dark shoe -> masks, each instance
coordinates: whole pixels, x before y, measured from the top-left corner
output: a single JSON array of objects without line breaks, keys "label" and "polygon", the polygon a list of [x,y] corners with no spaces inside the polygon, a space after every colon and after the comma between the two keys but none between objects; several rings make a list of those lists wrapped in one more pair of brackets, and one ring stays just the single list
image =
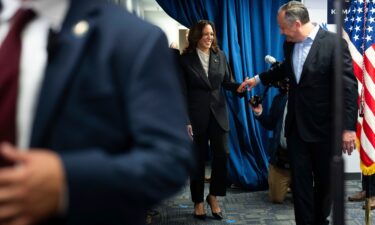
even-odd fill
[{"label": "dark shoe", "polygon": [[[200,202],[200,203],[195,203],[194,206],[194,215],[193,213],[194,218],[200,219],[201,220],[205,220],[206,218],[206,213],[204,213],[204,202]],[[202,208],[203,206],[202,212],[203,210],[203,214],[197,214],[196,211],[198,205],[200,205],[201,203]]]},{"label": "dark shoe", "polygon": [[150,224],[155,223],[156,218],[160,213],[156,210],[150,209],[152,210],[147,210],[146,215],[146,224]]},{"label": "dark shoe", "polygon": [[215,219],[220,220],[222,220],[224,218],[222,212],[214,213],[212,211],[212,215]]},{"label": "dark shoe", "polygon": [[194,213],[193,216],[194,214],[194,218],[202,220],[205,220],[206,218],[206,214],[199,215]]},{"label": "dark shoe", "polygon": [[358,192],[348,197],[348,200],[354,202],[364,201],[366,196],[366,191],[362,191]]},{"label": "dark shoe", "polygon": [[[370,197],[369,201],[370,207],[371,210],[375,209],[375,196],[371,197]],[[362,209],[366,209],[366,204],[363,204]]]},{"label": "dark shoe", "polygon": [[223,213],[221,211],[217,212],[213,212],[212,207],[209,196],[210,196],[209,194],[206,198],[206,202],[207,202],[211,209],[212,216],[216,219],[218,220],[222,220],[224,217],[223,218]]},{"label": "dark shoe", "polygon": [[146,214],[147,212],[147,215],[150,215],[152,217],[156,216],[160,214],[157,210],[151,209],[152,210],[147,210]]}]

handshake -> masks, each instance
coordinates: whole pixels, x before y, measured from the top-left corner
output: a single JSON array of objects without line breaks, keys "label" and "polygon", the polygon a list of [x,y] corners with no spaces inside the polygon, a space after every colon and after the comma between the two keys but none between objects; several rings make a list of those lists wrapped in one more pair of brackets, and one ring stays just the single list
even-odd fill
[{"label": "handshake", "polygon": [[[254,78],[256,77],[250,78],[247,77],[241,84],[238,88],[237,91],[238,93],[242,93],[245,91],[250,91],[253,87],[257,85],[257,80]],[[278,69],[281,67],[282,63],[278,62],[273,56],[267,55],[265,57],[265,61],[270,64],[271,64],[271,68],[270,70]],[[272,85],[275,86],[277,85]]]},{"label": "handshake", "polygon": [[257,83],[255,78],[253,77],[254,78],[249,78],[247,77],[241,84],[237,89],[238,94],[239,93],[243,93],[245,91],[249,91],[255,86],[256,86]]}]

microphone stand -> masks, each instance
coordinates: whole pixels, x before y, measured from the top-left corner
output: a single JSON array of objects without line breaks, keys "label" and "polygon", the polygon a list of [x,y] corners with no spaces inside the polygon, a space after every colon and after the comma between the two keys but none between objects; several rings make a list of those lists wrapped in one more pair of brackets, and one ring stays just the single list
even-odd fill
[{"label": "microphone stand", "polygon": [[333,136],[332,135],[333,152],[334,154],[332,160],[332,172],[331,174],[333,179],[331,179],[331,191],[333,199],[333,225],[345,225],[344,214],[344,164],[341,151],[342,151],[342,137],[343,127],[342,123],[343,119],[343,102],[340,100],[342,99],[343,87],[342,82],[343,84],[342,71],[343,71],[342,48],[342,0],[335,0],[335,8],[337,13],[335,15],[335,21],[337,28],[337,34],[338,40],[336,41],[335,62],[336,65],[335,70],[335,75],[333,80],[334,88],[334,92],[332,101],[334,105]]},{"label": "microphone stand", "polygon": [[370,197],[371,196],[370,189],[371,181],[370,183],[371,176],[368,176],[367,183],[366,181],[365,188],[366,195],[365,202],[365,225],[370,225],[371,223],[371,218],[370,214],[371,210]]}]

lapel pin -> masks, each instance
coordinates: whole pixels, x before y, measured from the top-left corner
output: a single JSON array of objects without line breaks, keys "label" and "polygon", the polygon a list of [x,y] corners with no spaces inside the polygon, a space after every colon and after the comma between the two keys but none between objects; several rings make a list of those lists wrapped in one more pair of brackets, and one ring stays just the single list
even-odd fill
[{"label": "lapel pin", "polygon": [[215,58],[214,61],[216,63],[218,63],[219,62],[217,58]]},{"label": "lapel pin", "polygon": [[83,20],[81,21],[80,21],[76,24],[74,25],[73,30],[74,35],[78,37],[82,37],[89,29],[89,23],[87,21]]}]

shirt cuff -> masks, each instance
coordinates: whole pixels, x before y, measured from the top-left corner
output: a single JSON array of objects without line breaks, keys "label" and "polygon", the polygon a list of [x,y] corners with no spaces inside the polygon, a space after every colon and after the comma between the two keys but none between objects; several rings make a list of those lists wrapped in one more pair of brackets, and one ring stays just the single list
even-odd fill
[{"label": "shirt cuff", "polygon": [[254,78],[256,82],[256,84],[259,84],[260,80],[259,75],[258,74],[254,76]]}]

